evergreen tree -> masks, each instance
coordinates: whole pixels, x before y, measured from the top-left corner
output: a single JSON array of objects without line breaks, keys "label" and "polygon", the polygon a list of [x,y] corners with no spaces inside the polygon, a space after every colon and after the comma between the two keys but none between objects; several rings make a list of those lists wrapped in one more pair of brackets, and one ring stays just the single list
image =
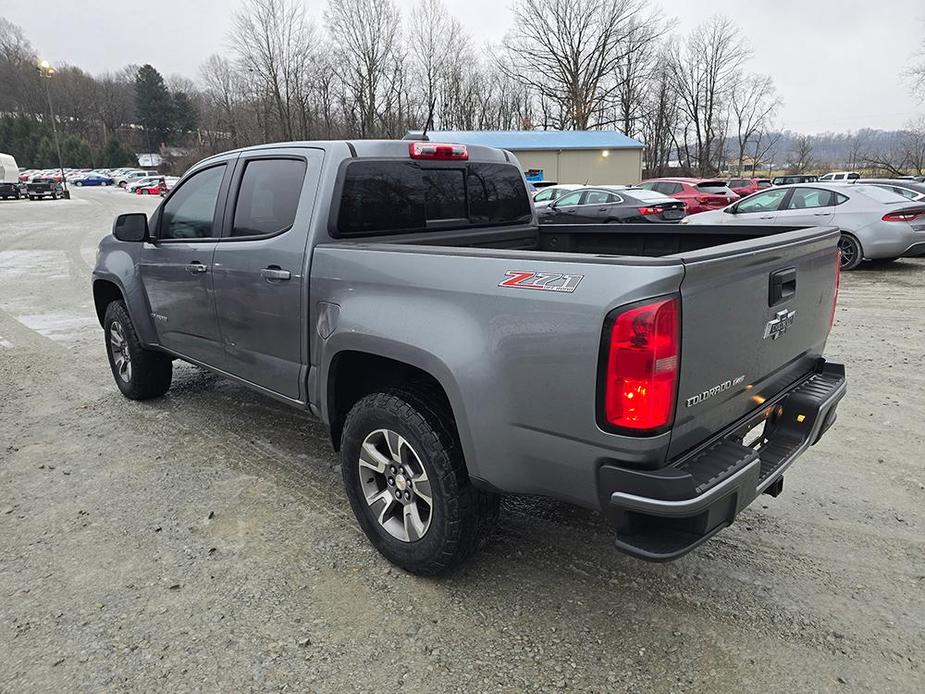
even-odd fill
[{"label": "evergreen tree", "polygon": [[69,135],[64,137],[61,143],[61,157],[64,166],[75,168],[87,168],[94,166],[94,159],[92,151],[87,141],[80,137],[73,135]]},{"label": "evergreen tree", "polygon": [[174,107],[173,118],[174,131],[179,135],[188,132],[196,130],[198,126],[198,114],[188,94],[182,91],[177,91],[172,94]]},{"label": "evergreen tree", "polygon": [[147,145],[150,151],[157,151],[161,142],[165,141],[172,127],[174,112],[174,103],[161,75],[152,65],[145,64],[138,70],[135,81],[136,108],[139,120],[146,132],[147,138]]},{"label": "evergreen tree", "polygon": [[134,153],[117,140],[113,138],[108,141],[101,154],[102,161],[102,165],[108,168],[117,168],[127,166],[138,166],[138,160]]}]

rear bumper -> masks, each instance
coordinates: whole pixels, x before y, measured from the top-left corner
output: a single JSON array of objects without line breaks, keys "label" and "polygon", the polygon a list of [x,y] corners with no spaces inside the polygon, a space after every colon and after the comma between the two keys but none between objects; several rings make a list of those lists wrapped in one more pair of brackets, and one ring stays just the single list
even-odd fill
[{"label": "rear bumper", "polygon": [[[736,516],[762,493],[777,495],[781,492],[784,472],[810,446],[816,443],[835,420],[837,405],[847,390],[844,366],[821,361],[815,372],[726,435],[669,467],[650,471],[632,470],[604,464],[599,471],[599,484],[606,501],[605,512],[617,528],[616,547],[625,553],[651,561],[668,561],[682,556],[732,523]],[[765,427],[760,448],[743,445],[743,435],[764,421]]]}]

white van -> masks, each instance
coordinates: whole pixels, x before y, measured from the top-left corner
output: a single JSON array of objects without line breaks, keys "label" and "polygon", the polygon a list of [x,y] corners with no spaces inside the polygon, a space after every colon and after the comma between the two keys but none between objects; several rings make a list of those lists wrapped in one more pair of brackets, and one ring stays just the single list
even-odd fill
[{"label": "white van", "polygon": [[5,153],[0,153],[0,198],[5,200],[10,198],[19,199],[21,195],[19,183],[19,168],[13,156]]}]

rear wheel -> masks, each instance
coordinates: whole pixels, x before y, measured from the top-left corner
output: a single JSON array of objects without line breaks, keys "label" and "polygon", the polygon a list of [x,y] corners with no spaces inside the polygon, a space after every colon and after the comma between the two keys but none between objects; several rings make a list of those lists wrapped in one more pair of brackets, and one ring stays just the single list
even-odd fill
[{"label": "rear wheel", "polygon": [[838,243],[838,248],[840,252],[840,267],[842,271],[848,271],[856,269],[863,260],[863,253],[860,244],[855,237],[843,232]]},{"label": "rear wheel", "polygon": [[172,378],[172,359],[165,354],[142,347],[123,301],[110,302],[107,307],[104,319],[104,326],[107,354],[115,382],[124,396],[134,400],[143,400],[159,397],[169,389]]},{"label": "rear wheel", "polygon": [[359,524],[376,549],[391,562],[410,572],[425,575],[439,574],[456,566],[476,550],[480,540],[490,534],[498,515],[499,499],[474,487],[470,481],[456,436],[445,423],[446,417],[424,397],[409,392],[389,391],[368,395],[354,405],[347,417],[341,441],[341,468],[347,495]]}]

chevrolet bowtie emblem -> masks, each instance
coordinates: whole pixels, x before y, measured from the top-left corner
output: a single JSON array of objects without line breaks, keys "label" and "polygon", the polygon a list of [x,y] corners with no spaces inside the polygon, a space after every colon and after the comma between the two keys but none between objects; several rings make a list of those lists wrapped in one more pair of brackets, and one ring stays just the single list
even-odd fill
[{"label": "chevrolet bowtie emblem", "polygon": [[785,334],[794,321],[795,317],[795,310],[785,310],[778,311],[775,317],[766,323],[763,338],[775,340]]}]

